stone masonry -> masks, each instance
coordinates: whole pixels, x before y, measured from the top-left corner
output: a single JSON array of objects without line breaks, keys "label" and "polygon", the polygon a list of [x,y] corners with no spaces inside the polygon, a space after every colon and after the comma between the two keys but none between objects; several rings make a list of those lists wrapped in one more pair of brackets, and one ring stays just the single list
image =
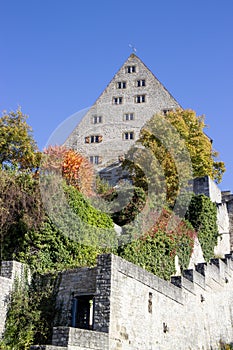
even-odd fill
[{"label": "stone masonry", "polygon": [[[62,325],[54,328],[52,345],[31,347],[31,350],[60,350],[64,349],[75,350],[120,350],[163,350],[167,349],[186,350],[217,350],[220,341],[231,342],[233,338],[233,254],[228,254],[222,259],[213,259],[208,263],[201,263],[196,265],[195,269],[184,270],[182,276],[175,276],[171,278],[171,282],[165,281],[137,266],[113,255],[99,255],[97,266],[95,301],[94,322],[94,330],[80,329]],[[72,288],[71,275],[67,274],[63,276],[70,287],[70,296],[74,291],[76,287]],[[80,275],[81,272],[77,269],[72,271]]]},{"label": "stone masonry", "polygon": [[226,201],[226,197],[221,191],[212,179],[208,175],[203,177],[195,178],[193,181],[193,190],[195,194],[203,194],[209,197],[212,202],[216,204],[217,210],[217,221],[219,237],[217,246],[215,248],[214,252],[216,256],[224,256],[224,254],[228,253],[232,250],[232,246],[230,243],[232,239],[233,230],[232,229],[232,225],[230,228],[230,221],[233,216],[233,206],[230,208],[230,200],[228,207]]},{"label": "stone masonry", "polygon": [[[146,122],[156,113],[166,113],[166,111],[180,107],[178,103],[145,65],[135,54],[131,54],[127,60],[119,70],[101,95],[69,136],[65,143],[67,147],[72,148],[80,152],[94,163],[96,168],[102,176],[111,181],[119,179],[121,171],[119,165],[121,159],[138,138],[140,130]],[[127,71],[131,67],[135,67],[135,71]],[[94,138],[98,135],[98,139]],[[144,96],[141,101],[141,96]],[[121,99],[119,101],[114,99]]]},{"label": "stone masonry", "polygon": [[21,279],[24,275],[25,266],[22,264],[18,262],[14,261],[3,261],[1,265],[0,276],[0,339],[4,331],[5,322],[8,304],[10,300],[9,296],[12,289],[15,278]]}]

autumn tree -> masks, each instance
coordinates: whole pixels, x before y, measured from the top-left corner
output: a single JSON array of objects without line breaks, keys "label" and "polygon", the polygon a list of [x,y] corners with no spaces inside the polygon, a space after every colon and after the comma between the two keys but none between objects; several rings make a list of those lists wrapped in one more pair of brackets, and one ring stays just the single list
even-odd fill
[{"label": "autumn tree", "polygon": [[193,178],[208,175],[217,182],[220,182],[225,169],[224,163],[216,160],[217,152],[213,150],[211,141],[207,135],[203,131],[205,125],[203,117],[196,116],[195,112],[191,110],[186,110],[178,109],[175,111],[169,111],[166,116],[158,114],[148,121],[141,131],[139,139],[134,147],[129,152],[123,165],[129,169],[136,186],[141,186],[148,192],[151,185],[153,191],[162,193],[165,187],[166,199],[169,204],[173,205],[181,189],[187,188],[189,181]]},{"label": "autumn tree", "polygon": [[16,112],[12,111],[8,113],[5,112],[0,119],[0,162],[2,166],[14,167],[21,170],[30,169],[37,169],[40,163],[40,158],[41,154],[39,151],[32,135],[32,131],[31,127],[27,123],[27,115],[23,114],[19,107]]},{"label": "autumn tree", "polygon": [[44,150],[44,155],[41,168],[42,172],[47,171],[56,173],[61,175],[68,183],[76,188],[81,192],[86,195],[91,195],[93,188],[93,168],[89,161],[79,153],[71,149],[67,149],[66,147],[62,146],[50,146]]}]

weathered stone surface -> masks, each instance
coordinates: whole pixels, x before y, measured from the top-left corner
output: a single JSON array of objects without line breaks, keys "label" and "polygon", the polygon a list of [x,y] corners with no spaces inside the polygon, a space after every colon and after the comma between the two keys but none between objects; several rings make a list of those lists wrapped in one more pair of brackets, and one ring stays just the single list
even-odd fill
[{"label": "weathered stone surface", "polygon": [[7,310],[10,299],[10,293],[12,289],[13,283],[16,277],[20,280],[24,275],[25,265],[15,261],[2,261],[1,265],[0,280],[0,338],[1,338],[4,331]]},{"label": "weathered stone surface", "polygon": [[[87,157],[98,156],[101,158],[101,164],[96,166],[97,170],[102,172],[100,174],[110,181],[118,181],[122,174],[122,170],[120,166],[119,160],[125,154],[138,138],[142,126],[155,114],[164,110],[174,109],[180,107],[178,103],[144,64],[136,55],[132,54],[115,75],[107,87],[70,135],[64,145],[76,149]],[[85,143],[85,138],[93,135],[98,135],[102,136],[101,142],[97,143]],[[145,103],[135,103],[136,95],[145,95]],[[124,140],[124,132],[133,132],[133,139]],[[124,114],[133,112],[134,116],[133,120],[124,120]],[[127,73],[126,66],[136,66],[136,73]],[[122,104],[113,104],[113,97],[122,97]],[[122,89],[118,89],[117,82],[126,82],[126,88]],[[141,79],[145,80],[145,86],[137,87],[137,80]],[[100,116],[102,117],[101,123],[93,123],[93,117]]]},{"label": "weathered stone surface", "polygon": [[[201,263],[196,266],[196,270],[191,269],[183,271],[183,276],[173,276],[172,283],[163,280],[139,267],[118,257],[111,254],[99,256],[97,267],[92,269],[79,268],[63,273],[58,294],[58,301],[67,292],[72,295],[74,290],[77,294],[79,288],[85,293],[94,292],[95,297],[93,330],[73,328],[61,323],[61,327],[54,327],[52,345],[34,346],[30,350],[113,350],[124,349],[129,350],[168,349],[172,348],[182,350],[204,350],[217,349],[220,340],[227,342],[233,341],[233,331],[232,327],[233,311],[233,254],[226,254],[223,259],[211,259],[210,263]],[[69,299],[62,300],[70,306],[64,305],[64,310],[68,310],[71,306]],[[91,283],[85,285],[87,277],[91,279]],[[7,277],[1,277],[2,281],[8,281]],[[61,318],[61,322],[67,322],[66,318]]]}]

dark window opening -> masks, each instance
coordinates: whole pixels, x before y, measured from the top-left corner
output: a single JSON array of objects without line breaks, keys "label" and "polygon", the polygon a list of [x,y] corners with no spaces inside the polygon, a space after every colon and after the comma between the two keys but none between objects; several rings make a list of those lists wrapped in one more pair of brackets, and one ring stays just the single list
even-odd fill
[{"label": "dark window opening", "polygon": [[126,113],[124,116],[124,120],[127,121],[134,120],[134,114],[132,113]]},{"label": "dark window opening", "polygon": [[123,139],[126,140],[133,140],[134,138],[134,132],[125,132],[123,135]]},{"label": "dark window opening", "polygon": [[145,80],[143,79],[139,80],[137,80],[137,87],[145,87],[146,85]]},{"label": "dark window opening", "polygon": [[126,82],[118,82],[117,84],[117,88],[120,89],[126,89]]},{"label": "dark window opening", "polygon": [[95,165],[101,164],[102,160],[103,159],[99,156],[97,155],[95,156],[90,156],[90,158],[89,159],[91,164],[97,164]]},{"label": "dark window opening", "polygon": [[103,137],[100,135],[91,135],[90,138],[90,142],[93,143],[98,143],[102,142]]},{"label": "dark window opening", "polygon": [[95,124],[102,123],[102,116],[94,116],[93,119],[93,123]]},{"label": "dark window opening", "polygon": [[152,301],[153,295],[150,291],[149,295],[148,304],[148,312],[151,313],[152,313]]},{"label": "dark window opening", "polygon": [[129,73],[135,73],[136,71],[136,66],[127,66],[126,68],[126,72]]},{"label": "dark window opening", "polygon": [[74,297],[72,303],[72,315],[71,326],[76,328],[87,329],[93,329],[93,321],[94,301],[94,297],[92,296],[77,296],[79,297]]},{"label": "dark window opening", "polygon": [[137,95],[135,98],[135,102],[138,103],[143,103],[147,100],[146,99],[145,95]]},{"label": "dark window opening", "polygon": [[171,109],[163,109],[163,114],[166,115],[171,111],[173,110]]},{"label": "dark window opening", "polygon": [[113,100],[113,104],[117,105],[122,104],[123,100],[123,98],[121,97],[114,97]]}]

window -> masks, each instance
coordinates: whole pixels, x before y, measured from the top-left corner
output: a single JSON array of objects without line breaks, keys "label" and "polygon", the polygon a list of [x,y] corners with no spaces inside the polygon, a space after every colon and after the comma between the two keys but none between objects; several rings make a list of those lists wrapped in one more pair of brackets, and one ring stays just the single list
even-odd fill
[{"label": "window", "polygon": [[102,140],[102,136],[98,135],[91,135],[90,138],[90,142],[93,143],[100,143]]},{"label": "window", "polygon": [[134,113],[125,113],[124,116],[124,118],[122,118],[126,121],[129,121],[134,120]]},{"label": "window", "polygon": [[126,73],[135,73],[136,71],[136,66],[127,66],[126,69]]},{"label": "window", "polygon": [[93,135],[85,137],[85,143],[98,143],[102,142],[103,137],[99,135]]},{"label": "window", "polygon": [[144,79],[140,79],[142,80],[137,80],[136,83],[137,88],[138,87],[142,87],[146,86],[146,83]]},{"label": "window", "polygon": [[134,138],[134,132],[125,132],[123,135],[123,139],[126,140],[133,140]]},{"label": "window", "polygon": [[92,329],[93,327],[93,318],[94,300],[94,296],[88,296],[80,296],[74,297],[72,301],[71,318],[71,326],[74,327],[84,329]]},{"label": "window", "polygon": [[117,82],[117,88],[120,89],[126,89],[126,82]]},{"label": "window", "polygon": [[170,112],[171,110],[172,112],[172,109],[164,109],[162,110],[164,115],[168,115],[166,114]]},{"label": "window", "polygon": [[114,97],[113,100],[113,104],[117,105],[122,104],[123,100],[123,97]]},{"label": "window", "polygon": [[93,116],[92,122],[95,124],[102,123],[102,116]]},{"label": "window", "polygon": [[138,103],[144,103],[146,100],[146,96],[144,95],[137,95],[135,98],[135,102]]},{"label": "window", "polygon": [[98,164],[96,165],[101,164],[102,161],[100,156],[90,156],[90,158],[89,159],[91,164]]},{"label": "window", "polygon": [[152,303],[153,295],[150,291],[149,293],[148,306],[148,312],[151,313],[152,313]]}]

